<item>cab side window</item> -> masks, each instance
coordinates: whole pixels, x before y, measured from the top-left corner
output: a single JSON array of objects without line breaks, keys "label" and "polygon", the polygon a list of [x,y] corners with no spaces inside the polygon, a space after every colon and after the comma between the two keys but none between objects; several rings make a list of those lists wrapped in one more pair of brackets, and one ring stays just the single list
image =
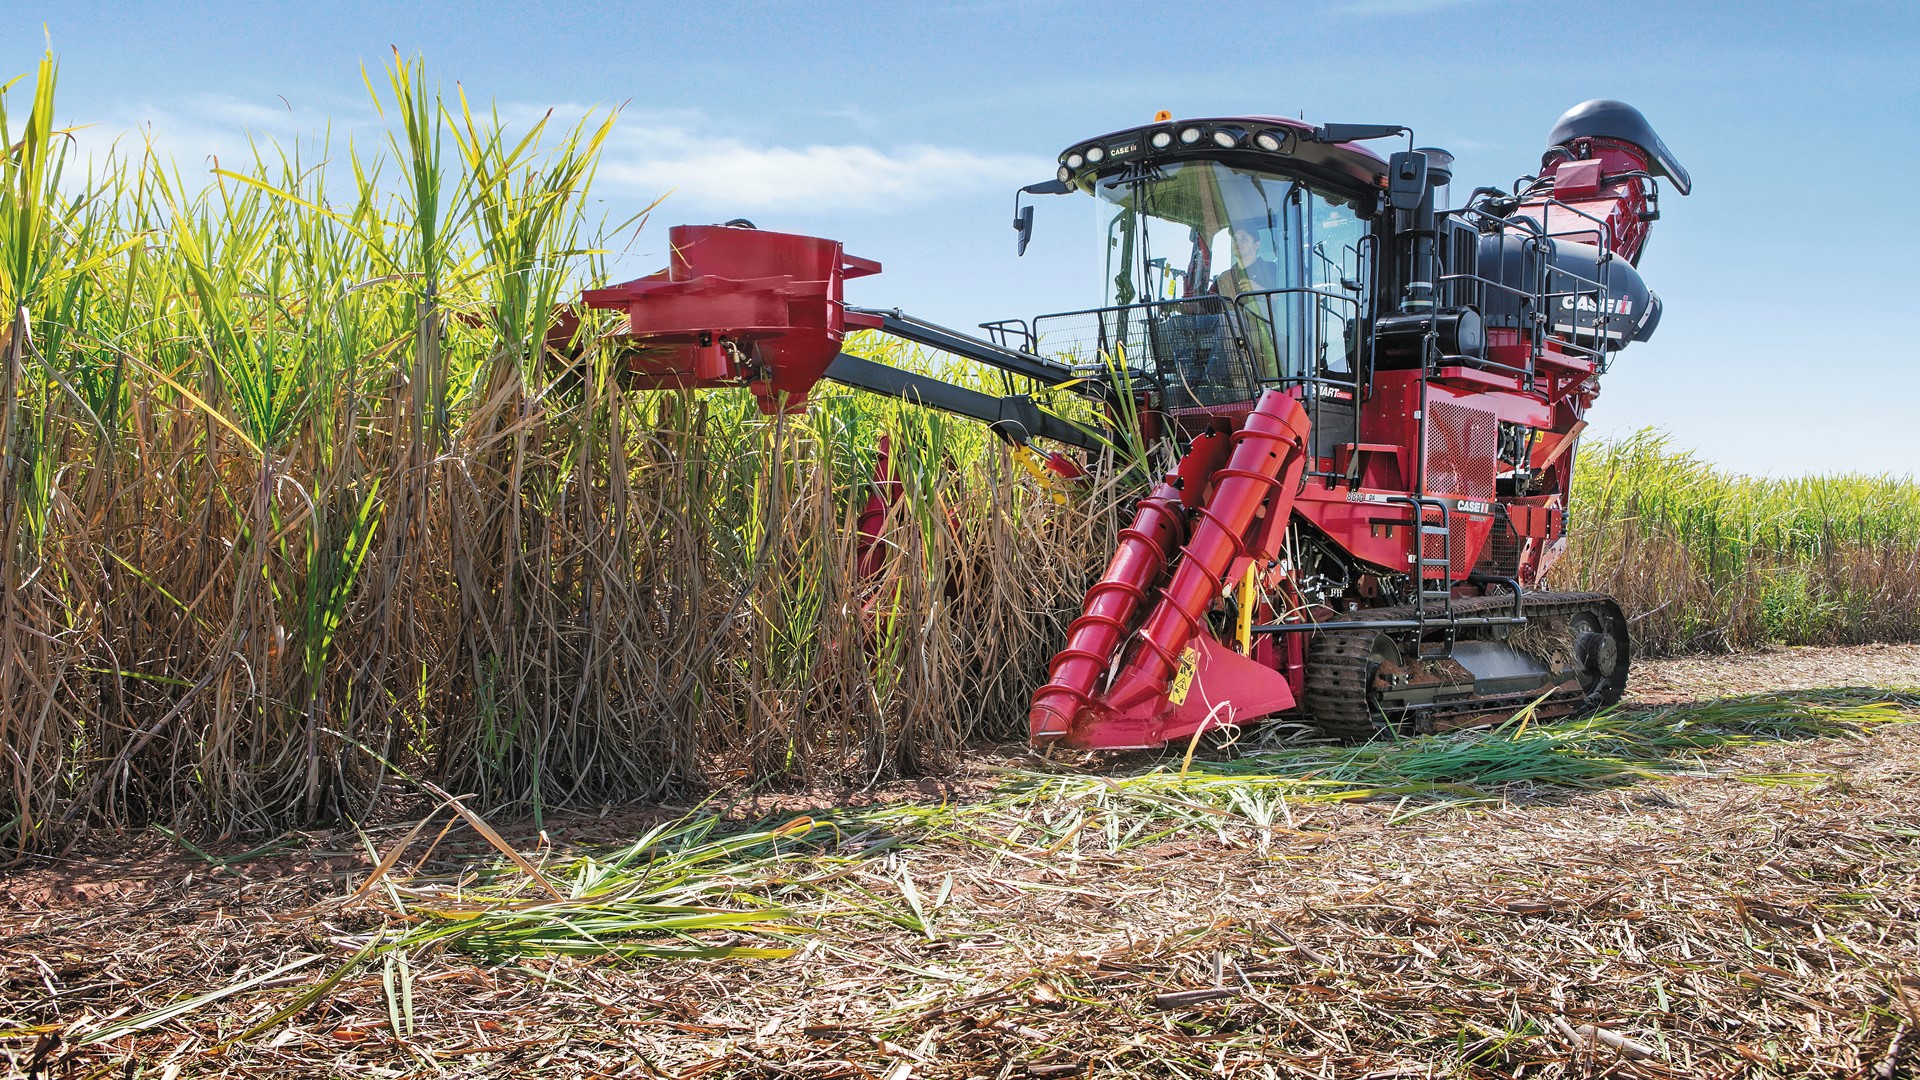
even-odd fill
[{"label": "cab side window", "polygon": [[1366,307],[1371,253],[1367,225],[1348,200],[1312,191],[1307,209],[1306,278],[1311,289],[1310,352],[1311,371],[1322,375],[1350,379],[1354,374],[1364,328],[1360,316]]}]

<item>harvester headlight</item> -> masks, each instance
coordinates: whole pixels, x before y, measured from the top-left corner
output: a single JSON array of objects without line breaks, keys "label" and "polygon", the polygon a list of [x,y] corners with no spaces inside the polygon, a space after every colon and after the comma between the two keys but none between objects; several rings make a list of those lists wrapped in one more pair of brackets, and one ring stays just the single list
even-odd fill
[{"label": "harvester headlight", "polygon": [[1063,164],[1057,171],[1057,178],[1062,184],[1066,184],[1070,182],[1073,174],[1072,170]]},{"label": "harvester headlight", "polygon": [[1283,143],[1281,138],[1272,132],[1263,132],[1255,135],[1255,143],[1262,150],[1270,152],[1278,152],[1282,147]]},{"label": "harvester headlight", "polygon": [[1173,134],[1168,131],[1160,131],[1153,134],[1150,139],[1150,143],[1153,149],[1164,150],[1170,146],[1173,140]]},{"label": "harvester headlight", "polygon": [[1238,145],[1240,141],[1239,133],[1229,129],[1219,129],[1213,132],[1213,140],[1218,147],[1225,148],[1232,148]]},{"label": "harvester headlight", "polygon": [[1065,160],[1065,165],[1067,169],[1072,170],[1077,169],[1085,163],[1085,158],[1080,152],[1073,152],[1068,155]]},{"label": "harvester headlight", "polygon": [[1179,139],[1182,144],[1187,145],[1192,145],[1199,142],[1202,133],[1198,128],[1190,127],[1183,130],[1179,133]]},{"label": "harvester headlight", "polygon": [[1098,145],[1089,147],[1086,151],[1086,160],[1091,164],[1097,164],[1106,157],[1106,152],[1104,148]]}]

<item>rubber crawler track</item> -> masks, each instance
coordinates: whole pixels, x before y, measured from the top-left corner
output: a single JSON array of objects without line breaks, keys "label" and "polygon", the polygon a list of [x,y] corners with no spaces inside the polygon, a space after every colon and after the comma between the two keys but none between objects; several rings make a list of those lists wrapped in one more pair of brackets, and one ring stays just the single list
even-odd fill
[{"label": "rubber crawler track", "polygon": [[[1311,723],[1332,737],[1351,742],[1369,740],[1386,730],[1385,720],[1372,707],[1369,666],[1377,633],[1361,629],[1313,634],[1308,645],[1305,701]],[[1587,609],[1606,614],[1619,627],[1617,603],[1610,595],[1599,593],[1541,592],[1524,594],[1521,611],[1530,619],[1566,617]],[[1455,599],[1454,611],[1463,616],[1509,611],[1514,601],[1510,595],[1496,595]],[[1342,617],[1348,621],[1388,621],[1413,618],[1413,608],[1404,606],[1375,609]],[[1582,701],[1582,709],[1601,707],[1617,699],[1618,693],[1602,694],[1600,700]],[[1554,702],[1574,698],[1570,692],[1556,697]]]}]

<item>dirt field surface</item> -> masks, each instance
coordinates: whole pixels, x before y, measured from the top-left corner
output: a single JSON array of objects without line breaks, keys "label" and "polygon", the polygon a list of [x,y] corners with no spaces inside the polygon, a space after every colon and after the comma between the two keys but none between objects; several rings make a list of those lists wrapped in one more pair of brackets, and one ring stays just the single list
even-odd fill
[{"label": "dirt field surface", "polygon": [[1709,697],[1842,686],[1909,686],[1920,684],[1920,644],[1883,644],[1838,648],[1779,648],[1732,656],[1713,656],[1635,662],[1628,691],[1633,701],[1644,704],[1667,704]]},{"label": "dirt field surface", "polygon": [[[1914,1076],[1920,1051],[1920,693],[1920,649],[1910,646],[1779,652],[1642,665],[1631,710],[1586,727],[1446,737],[1364,752],[1283,744],[1215,762],[982,760],[952,784],[896,785],[858,809],[773,799],[715,832],[659,812],[550,820],[492,841],[452,812],[366,831],[188,846],[155,832],[0,873],[0,1051],[13,1074],[63,1076],[262,1076],[1021,1077]],[[663,830],[623,856],[609,851],[656,827]]]}]

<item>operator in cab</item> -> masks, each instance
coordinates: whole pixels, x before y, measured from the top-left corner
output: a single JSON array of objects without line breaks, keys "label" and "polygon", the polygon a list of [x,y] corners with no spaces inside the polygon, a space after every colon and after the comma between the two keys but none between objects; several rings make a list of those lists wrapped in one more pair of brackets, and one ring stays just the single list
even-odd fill
[{"label": "operator in cab", "polygon": [[1276,260],[1261,256],[1259,233],[1254,226],[1237,222],[1230,228],[1233,265],[1214,279],[1213,288],[1214,294],[1231,299],[1245,293],[1281,288],[1280,269]]},{"label": "operator in cab", "polygon": [[1278,345],[1275,333],[1276,321],[1272,295],[1247,296],[1281,288],[1283,283],[1279,264],[1274,259],[1261,256],[1259,228],[1249,223],[1236,223],[1229,228],[1233,264],[1213,280],[1213,292],[1228,301],[1247,297],[1233,306],[1241,309],[1244,328],[1248,336],[1245,344],[1252,350],[1255,370],[1262,379],[1278,376]]}]

